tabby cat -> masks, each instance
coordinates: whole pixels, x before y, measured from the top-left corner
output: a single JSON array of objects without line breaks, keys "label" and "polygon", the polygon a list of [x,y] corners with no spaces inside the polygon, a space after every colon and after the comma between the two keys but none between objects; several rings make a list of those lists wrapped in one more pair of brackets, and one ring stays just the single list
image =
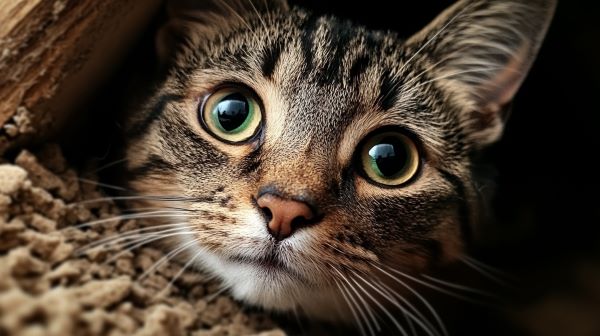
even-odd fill
[{"label": "tabby cat", "polygon": [[130,187],[145,200],[135,205],[164,209],[169,220],[155,224],[169,241],[172,252],[185,254],[189,264],[217,276],[233,297],[248,304],[279,312],[295,311],[311,318],[356,324],[366,333],[375,329],[374,313],[384,318],[404,334],[408,324],[424,332],[440,333],[413,309],[408,299],[416,295],[409,286],[410,280],[461,259],[481,220],[481,200],[473,173],[473,156],[500,138],[509,105],[534,60],[555,9],[555,0],[459,0],[416,35],[404,40],[393,32],[373,31],[333,17],[316,15],[275,0],[209,0],[172,2],[169,21],[158,33],[158,54],[165,73],[152,96],[139,108],[131,112],[126,128],[127,168],[131,174]]}]

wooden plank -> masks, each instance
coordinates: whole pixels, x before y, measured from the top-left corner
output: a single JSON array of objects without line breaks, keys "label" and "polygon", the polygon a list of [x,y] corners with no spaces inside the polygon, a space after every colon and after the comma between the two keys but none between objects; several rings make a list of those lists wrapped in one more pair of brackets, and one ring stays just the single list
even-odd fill
[{"label": "wooden plank", "polygon": [[[0,5],[0,153],[24,136],[43,137],[56,130],[62,120],[100,85],[116,67],[136,37],[141,33],[160,5],[160,0],[6,0],[1,0]],[[28,127],[20,127],[18,118],[27,119]]]}]

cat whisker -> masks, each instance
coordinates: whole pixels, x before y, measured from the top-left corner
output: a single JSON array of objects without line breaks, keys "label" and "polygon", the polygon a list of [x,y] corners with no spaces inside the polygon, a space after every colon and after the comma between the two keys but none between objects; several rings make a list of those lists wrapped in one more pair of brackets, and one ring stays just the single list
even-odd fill
[{"label": "cat whisker", "polygon": [[74,254],[79,256],[83,254],[88,250],[104,245],[114,245],[124,240],[130,239],[137,236],[143,235],[155,234],[153,235],[167,233],[183,229],[182,228],[182,225],[178,223],[174,224],[169,224],[142,228],[123,233],[112,235],[90,243],[83,246],[74,251]]},{"label": "cat whisker", "polygon": [[[372,327],[371,322],[363,310],[361,306],[355,298],[355,296],[360,299],[364,306],[364,301],[361,296],[348,280],[346,276],[336,268],[332,268],[337,272],[340,277],[346,284],[345,288],[346,288],[348,296],[353,303],[362,319],[367,326],[370,335],[375,335],[375,332]],[[365,308],[368,312],[369,307],[365,305]],[[354,294],[354,295],[350,292],[350,288]]]},{"label": "cat whisker", "polygon": [[266,34],[266,38],[268,42],[269,45],[272,45],[272,42],[270,38],[269,30],[266,23],[263,19],[262,15],[260,14],[258,10],[254,4],[252,0],[248,0],[249,3],[253,10],[256,14],[259,20],[263,26],[265,30]]},{"label": "cat whisker", "polygon": [[[350,295],[346,293],[346,289],[343,285],[339,280],[334,278],[334,281],[340,293],[341,293],[344,300],[351,311],[351,312],[358,327],[361,335],[366,335],[366,334],[362,321],[356,311],[352,302],[349,300],[348,295]],[[336,268],[332,266],[332,269],[337,270]]]},{"label": "cat whisker", "polygon": [[382,331],[369,305],[360,294],[352,284],[349,279],[351,277],[347,277],[340,272],[339,270],[335,269],[340,276],[342,280],[344,280],[349,287],[354,293],[356,298],[362,303],[362,307],[364,307],[366,314],[364,312],[359,303],[355,301],[356,304],[359,309],[359,312],[363,317],[371,334],[373,335],[375,334],[373,330],[371,322],[375,325],[377,332]]},{"label": "cat whisker", "polygon": [[164,206],[162,207],[143,207],[127,209],[123,210],[124,215],[125,214],[133,214],[148,211],[170,210],[176,211],[183,212],[192,212],[190,213],[196,212],[196,210],[178,207],[168,206]]},{"label": "cat whisker", "polygon": [[178,247],[164,256],[159,259],[141,275],[137,279],[138,282],[140,282],[154,271],[164,264],[168,262],[191,246],[198,243],[195,239],[190,241]]},{"label": "cat whisker", "polygon": [[273,19],[271,15],[271,11],[269,7],[268,0],[263,0],[263,4],[264,4],[266,10],[265,13],[267,17],[267,21],[270,23],[273,22]]},{"label": "cat whisker", "polygon": [[[172,236],[174,234],[176,235],[184,231],[180,228],[173,228],[175,229],[170,229],[153,232],[149,232],[137,234],[130,236],[126,237],[118,238],[113,242],[109,242],[95,246],[94,248],[100,248],[116,250],[127,251],[132,250],[138,247],[159,239]],[[187,232],[187,234],[191,234],[191,232]],[[139,245],[135,245],[139,243]]]},{"label": "cat whisker", "polygon": [[445,23],[440,29],[421,46],[403,65],[398,72],[401,73],[406,67],[410,65],[413,59],[417,56],[442,33],[458,18],[470,7],[466,6],[462,9]]},{"label": "cat whisker", "polygon": [[170,233],[165,235],[152,233],[148,234],[142,238],[136,240],[127,244],[127,247],[106,261],[105,260],[104,264],[108,264],[113,262],[118,259],[126,253],[131,251],[139,247],[161,239],[177,236],[190,235],[190,236],[194,234],[194,231],[183,231],[179,232]]},{"label": "cat whisker", "polygon": [[[443,294],[468,302],[475,304],[482,305],[488,305],[488,303],[475,298],[471,298],[466,296],[438,286],[434,284],[428,282],[422,279],[419,279],[413,276],[391,269],[391,271],[395,272],[412,281],[426,287],[434,290]],[[460,285],[453,284],[452,285],[458,286]],[[442,282],[442,279],[437,281]]]},{"label": "cat whisker", "polygon": [[[417,316],[414,315],[401,306],[399,302],[394,299],[389,293],[385,294],[386,290],[380,287],[378,290],[379,294],[385,297],[404,313],[406,315],[407,315],[420,325],[425,331],[434,335],[440,335],[433,326],[418,309],[400,295],[394,292],[394,295],[400,299],[409,307],[414,311]],[[424,303],[432,313],[432,314],[442,329],[443,334],[447,336],[443,323],[433,308],[428,303]],[[403,287],[408,287],[411,292],[420,298],[421,302],[426,300],[413,289],[406,284],[402,283]],[[329,243],[325,244],[343,254],[345,253]],[[406,334],[406,330],[402,327],[403,334]],[[338,272],[338,269],[333,268]],[[387,272],[383,271],[384,275]],[[381,285],[385,286],[382,282]],[[367,280],[362,279],[363,281]],[[370,286],[374,285],[369,284]]]},{"label": "cat whisker", "polygon": [[221,6],[223,8],[228,11],[232,14],[236,16],[236,17],[241,23],[245,25],[248,30],[252,33],[254,38],[260,41],[260,39],[256,32],[251,26],[245,18],[241,15],[232,7],[227,3],[227,1],[222,0],[218,0],[218,2]]},{"label": "cat whisker", "polygon": [[[380,310],[382,310],[385,315],[389,318],[396,327],[401,334],[405,336],[409,336],[406,331],[395,317],[390,313],[388,309],[384,306],[370,293],[361,286],[358,283],[355,279],[352,279],[368,298],[370,298]],[[366,285],[374,289],[374,287],[367,281],[358,274],[353,271],[354,276],[359,279],[363,281]],[[380,329],[377,330],[380,331]]]},{"label": "cat whisker", "polygon": [[68,204],[67,206],[71,207],[88,204],[98,203],[103,202],[126,201],[144,200],[147,201],[171,201],[175,202],[182,201],[180,202],[191,201],[204,201],[205,199],[201,197],[188,197],[178,196],[156,195],[133,195],[129,196],[121,196],[103,197],[76,202]]},{"label": "cat whisker", "polygon": [[83,183],[101,187],[103,188],[116,190],[121,191],[129,191],[129,190],[123,187],[118,186],[100,182],[84,178],[78,177],[80,178],[77,178],[78,181]]},{"label": "cat whisker", "polygon": [[484,73],[492,71],[501,70],[505,68],[499,67],[481,67],[477,68],[473,68],[466,70],[457,71],[440,76],[434,78],[419,84],[412,89],[415,89],[428,84],[437,80],[449,78],[464,74],[473,73]]},{"label": "cat whisker", "polygon": [[[394,292],[394,295],[400,299],[418,315],[418,317],[409,312],[406,308],[402,307],[399,302],[394,299],[389,293],[385,294],[386,290],[383,288],[379,288],[378,293],[384,296],[406,315],[407,315],[424,329],[424,330],[432,335],[440,335],[433,326],[418,309],[400,295]],[[427,308],[431,313],[436,321],[440,326],[443,335],[448,335],[447,331],[443,322],[433,307],[428,302],[428,301],[412,288],[405,283],[395,277],[374,264],[373,266],[383,273],[387,275],[407,289],[422,301]],[[325,244],[345,255],[345,253],[329,243]],[[406,330],[402,328],[404,334],[406,335]],[[337,272],[340,273],[336,268],[332,268]],[[385,284],[381,283],[385,288]],[[372,286],[374,285],[368,284]]]},{"label": "cat whisker", "polygon": [[[430,335],[439,335],[436,329],[422,313],[399,294],[393,291],[383,283],[379,281],[372,283],[357,275],[357,277],[370,287],[377,293],[387,300],[393,305],[400,310],[410,323],[412,324],[411,320],[414,320],[424,331]],[[401,328],[401,333],[406,334],[406,330],[400,325],[398,321],[394,320],[393,321],[397,328]],[[407,307],[403,306],[395,297],[401,300]],[[415,314],[410,312],[407,308],[408,307],[413,310]],[[412,328],[414,333],[414,328]]]},{"label": "cat whisker", "polygon": [[179,212],[181,211],[161,210],[156,211],[152,211],[139,213],[129,214],[120,215],[96,220],[76,225],[70,227],[80,229],[107,223],[126,220],[137,219],[160,218],[176,218],[181,217],[188,218],[192,215]]},{"label": "cat whisker", "polygon": [[[299,311],[297,306],[293,306],[291,309],[291,315],[292,315],[295,321],[295,322],[300,329],[299,335],[306,335],[307,333],[304,329],[302,320],[301,319],[301,314]],[[288,317],[290,314],[290,313],[288,313]]]},{"label": "cat whisker", "polygon": [[[446,329],[445,325],[437,312],[429,302],[417,291],[401,280],[397,277],[384,270],[384,269],[376,265],[372,265],[376,268],[381,272],[386,275],[399,284],[405,288],[418,298],[425,306],[439,325],[443,335],[448,335],[447,329]],[[383,266],[390,270],[390,271],[402,276],[407,277],[407,275],[388,266],[382,265]]]},{"label": "cat whisker", "polygon": [[160,296],[161,296],[166,293],[167,290],[171,287],[172,287],[176,280],[185,272],[188,267],[192,265],[192,264],[202,253],[203,252],[199,251],[188,261],[184,264],[184,265],[175,275],[165,287],[159,293],[155,294],[155,297]]},{"label": "cat whisker", "polygon": [[386,296],[390,302],[391,302],[402,311],[405,316],[409,321],[413,320],[424,330],[429,333],[439,336],[440,332],[424,314],[414,305],[408,300],[388,286],[380,280],[373,283],[373,285],[380,289]]},{"label": "cat whisker", "polygon": [[[399,88],[400,94],[400,96],[399,101],[403,101],[403,100],[405,93],[405,87],[409,87],[419,80],[423,75],[428,73],[444,62],[452,58],[450,57],[445,57],[440,60],[427,67],[427,68],[416,75],[406,82],[402,84],[403,85]],[[412,89],[407,92],[412,92]],[[396,84],[394,85],[398,85],[400,84]]]},{"label": "cat whisker", "polygon": [[[222,294],[229,289],[227,286],[221,286],[223,287],[210,295],[205,297],[204,300],[208,303],[212,302],[213,300]],[[208,279],[215,278],[213,277],[212,277]]]},{"label": "cat whisker", "polygon": [[468,292],[479,295],[492,298],[497,298],[497,296],[491,293],[485,291],[459,284],[451,282],[436,278],[426,274],[421,274],[422,277],[430,281],[447,287],[466,292]]},{"label": "cat whisker", "polygon": [[417,331],[415,326],[412,320],[409,315],[405,312],[403,312],[404,319],[405,319],[408,326],[410,330],[410,334],[413,336],[417,336]]},{"label": "cat whisker", "polygon": [[464,255],[459,258],[463,263],[478,272],[482,275],[502,286],[509,288],[512,287],[510,283],[516,281],[513,276],[511,276],[500,270],[494,268],[469,256]]},{"label": "cat whisker", "polygon": [[[424,75],[429,73],[437,67],[449,60],[452,60],[456,57],[451,56],[447,56],[434,63],[430,65],[419,73],[406,82],[399,88],[400,94],[399,101],[407,104],[411,101],[404,101],[405,95],[410,94],[416,91],[415,89],[423,85],[419,85],[416,87],[411,87]],[[468,65],[489,66],[488,62],[472,62]],[[430,80],[421,84],[427,84],[431,82]],[[439,77],[433,80],[444,79]],[[405,88],[409,88],[409,90],[405,90]],[[451,76],[457,75],[456,73]],[[397,83],[396,86],[401,84]],[[492,69],[488,67],[491,71]]]},{"label": "cat whisker", "polygon": [[[374,315],[370,305],[369,304],[363,297],[361,294],[356,291],[355,287],[350,284],[357,298],[361,301],[374,325],[377,332],[381,332],[381,327],[377,321],[377,317]],[[356,280],[349,276],[347,279],[353,282],[358,288],[359,289],[368,296],[371,297],[369,294]],[[377,301],[373,299],[376,303],[377,303]]]},{"label": "cat whisker", "polygon": [[495,70],[504,69],[499,67],[486,67],[484,68],[480,68],[465,70],[457,71],[439,76],[420,83],[418,85],[414,86],[407,91],[403,92],[402,91],[402,95],[410,94],[416,91],[423,86],[436,81],[443,79],[454,77],[458,75],[470,73],[482,73],[491,71]]},{"label": "cat whisker", "polygon": [[126,157],[124,158],[110,162],[104,165],[99,167],[92,171],[92,174],[95,174],[100,172],[106,169],[121,163],[124,162],[126,162],[128,160]]}]

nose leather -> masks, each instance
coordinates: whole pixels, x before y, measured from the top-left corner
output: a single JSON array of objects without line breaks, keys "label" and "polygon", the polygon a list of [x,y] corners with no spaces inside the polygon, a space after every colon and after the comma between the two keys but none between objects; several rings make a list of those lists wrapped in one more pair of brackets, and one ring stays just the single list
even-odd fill
[{"label": "nose leather", "polygon": [[314,218],[314,213],[308,204],[300,201],[285,199],[276,195],[270,194],[264,194],[257,199],[257,204],[267,216],[268,222],[267,226],[269,231],[272,236],[279,240],[289,237],[297,227]]}]

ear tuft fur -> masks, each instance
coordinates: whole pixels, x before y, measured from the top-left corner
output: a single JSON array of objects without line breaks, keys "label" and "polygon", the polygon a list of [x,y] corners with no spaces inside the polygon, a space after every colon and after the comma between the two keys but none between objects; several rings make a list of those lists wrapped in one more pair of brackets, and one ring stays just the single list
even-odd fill
[{"label": "ear tuft fur", "polygon": [[537,54],[555,10],[556,0],[461,0],[445,11],[424,29],[406,42],[410,49],[421,50],[433,62],[433,77],[437,86],[448,92],[462,110],[460,118],[467,131],[467,135],[475,146],[482,146],[494,142],[501,136],[507,104],[512,100],[530,68]]}]

